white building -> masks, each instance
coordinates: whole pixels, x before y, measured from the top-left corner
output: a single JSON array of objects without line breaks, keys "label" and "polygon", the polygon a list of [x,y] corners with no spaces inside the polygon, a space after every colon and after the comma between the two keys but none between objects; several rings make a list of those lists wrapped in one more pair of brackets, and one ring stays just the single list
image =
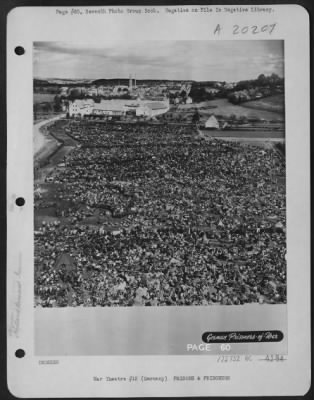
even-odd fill
[{"label": "white building", "polygon": [[96,115],[106,115],[111,116],[118,115],[120,116],[125,115],[126,111],[124,103],[117,100],[103,100],[99,103],[94,103],[93,109],[91,114]]},{"label": "white building", "polygon": [[165,99],[167,100],[159,101],[141,101],[141,103],[137,109],[136,110],[136,116],[145,116],[150,118],[159,115],[166,113],[169,109],[170,108],[169,99]]},{"label": "white building", "polygon": [[69,88],[65,86],[66,87],[61,87],[60,91],[60,95],[63,96],[67,96],[69,89]]},{"label": "white building", "polygon": [[193,102],[192,98],[189,96],[186,98],[186,104],[192,104]]},{"label": "white building", "polygon": [[224,88],[227,89],[233,89],[236,85],[236,83],[230,82],[226,83],[225,82]]},{"label": "white building", "polygon": [[97,96],[98,92],[97,88],[98,87],[94,86],[90,88],[89,88],[87,92],[88,95],[91,96]]},{"label": "white building", "polygon": [[87,99],[83,100],[76,100],[72,102],[70,100],[68,108],[69,115],[70,117],[75,116],[82,116],[91,114],[94,105],[94,101],[91,99]]},{"label": "white building", "polygon": [[211,115],[205,123],[205,128],[214,129],[219,129],[219,123],[215,116],[213,115]]},{"label": "white building", "polygon": [[69,102],[68,111],[70,117],[77,116],[81,117],[87,115],[125,115],[127,111],[135,111],[136,116],[142,116],[153,117],[164,113],[168,111],[170,106],[169,103],[169,98],[162,101],[140,100],[120,99],[108,100],[102,99],[100,103],[96,103],[93,99],[86,99],[82,100],[76,100],[72,102]]},{"label": "white building", "polygon": [[112,89],[109,87],[101,85],[97,88],[98,96],[110,96],[112,93]]},{"label": "white building", "polygon": [[125,94],[129,92],[129,87],[125,85],[118,85],[113,88],[112,95],[117,96],[122,96],[120,95]]},{"label": "white building", "polygon": [[184,91],[187,94],[185,95],[189,95],[190,91],[191,91],[192,85],[188,83],[184,84],[182,84],[180,91],[180,93]]},{"label": "white building", "polygon": [[207,93],[215,95],[216,94],[219,92],[219,89],[213,88],[206,88],[206,91]]}]

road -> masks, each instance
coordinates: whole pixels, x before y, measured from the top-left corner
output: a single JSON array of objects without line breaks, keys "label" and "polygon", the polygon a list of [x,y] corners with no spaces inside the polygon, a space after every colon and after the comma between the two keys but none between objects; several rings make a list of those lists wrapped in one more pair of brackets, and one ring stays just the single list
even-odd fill
[{"label": "road", "polygon": [[44,158],[48,156],[49,153],[55,149],[58,144],[58,142],[46,132],[43,131],[44,126],[48,125],[56,120],[60,119],[65,117],[65,114],[60,114],[59,116],[51,118],[47,120],[41,121],[33,126],[33,150],[34,160],[37,161]]}]

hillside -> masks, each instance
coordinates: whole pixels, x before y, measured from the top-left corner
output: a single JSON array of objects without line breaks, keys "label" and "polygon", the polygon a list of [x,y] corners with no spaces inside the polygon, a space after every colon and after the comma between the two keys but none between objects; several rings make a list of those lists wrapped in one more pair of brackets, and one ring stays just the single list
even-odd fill
[{"label": "hillside", "polygon": [[241,104],[243,107],[250,108],[258,110],[261,110],[274,112],[283,113],[285,109],[285,105],[284,96],[283,94],[277,94],[279,95],[275,95],[256,100],[248,101],[249,102],[244,102]]}]

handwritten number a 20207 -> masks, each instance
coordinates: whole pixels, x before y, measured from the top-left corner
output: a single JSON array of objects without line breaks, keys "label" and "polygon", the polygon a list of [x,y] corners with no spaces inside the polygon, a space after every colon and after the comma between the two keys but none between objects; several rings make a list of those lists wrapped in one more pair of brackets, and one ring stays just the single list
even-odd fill
[{"label": "handwritten number a 20207", "polygon": [[233,25],[233,35],[244,34],[248,33],[249,31],[253,34],[266,33],[267,31],[270,35],[274,31],[275,27],[277,24],[275,22],[274,24],[264,25],[263,26],[259,28],[257,25],[247,26],[242,27],[242,28],[238,25],[237,24]]}]

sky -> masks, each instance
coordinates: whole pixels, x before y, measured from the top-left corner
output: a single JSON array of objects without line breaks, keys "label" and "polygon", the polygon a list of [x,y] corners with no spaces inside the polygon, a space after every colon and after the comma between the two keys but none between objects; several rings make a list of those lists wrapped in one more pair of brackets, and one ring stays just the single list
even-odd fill
[{"label": "sky", "polygon": [[75,79],[128,78],[130,74],[138,79],[163,79],[194,80],[198,81],[213,80],[232,82],[236,81],[256,78],[261,74],[269,75],[275,73],[282,77],[284,76],[284,64],[283,41],[277,40],[198,41],[172,41],[131,41],[87,43],[55,42],[35,42],[33,50],[33,75],[37,78],[52,78]]}]

